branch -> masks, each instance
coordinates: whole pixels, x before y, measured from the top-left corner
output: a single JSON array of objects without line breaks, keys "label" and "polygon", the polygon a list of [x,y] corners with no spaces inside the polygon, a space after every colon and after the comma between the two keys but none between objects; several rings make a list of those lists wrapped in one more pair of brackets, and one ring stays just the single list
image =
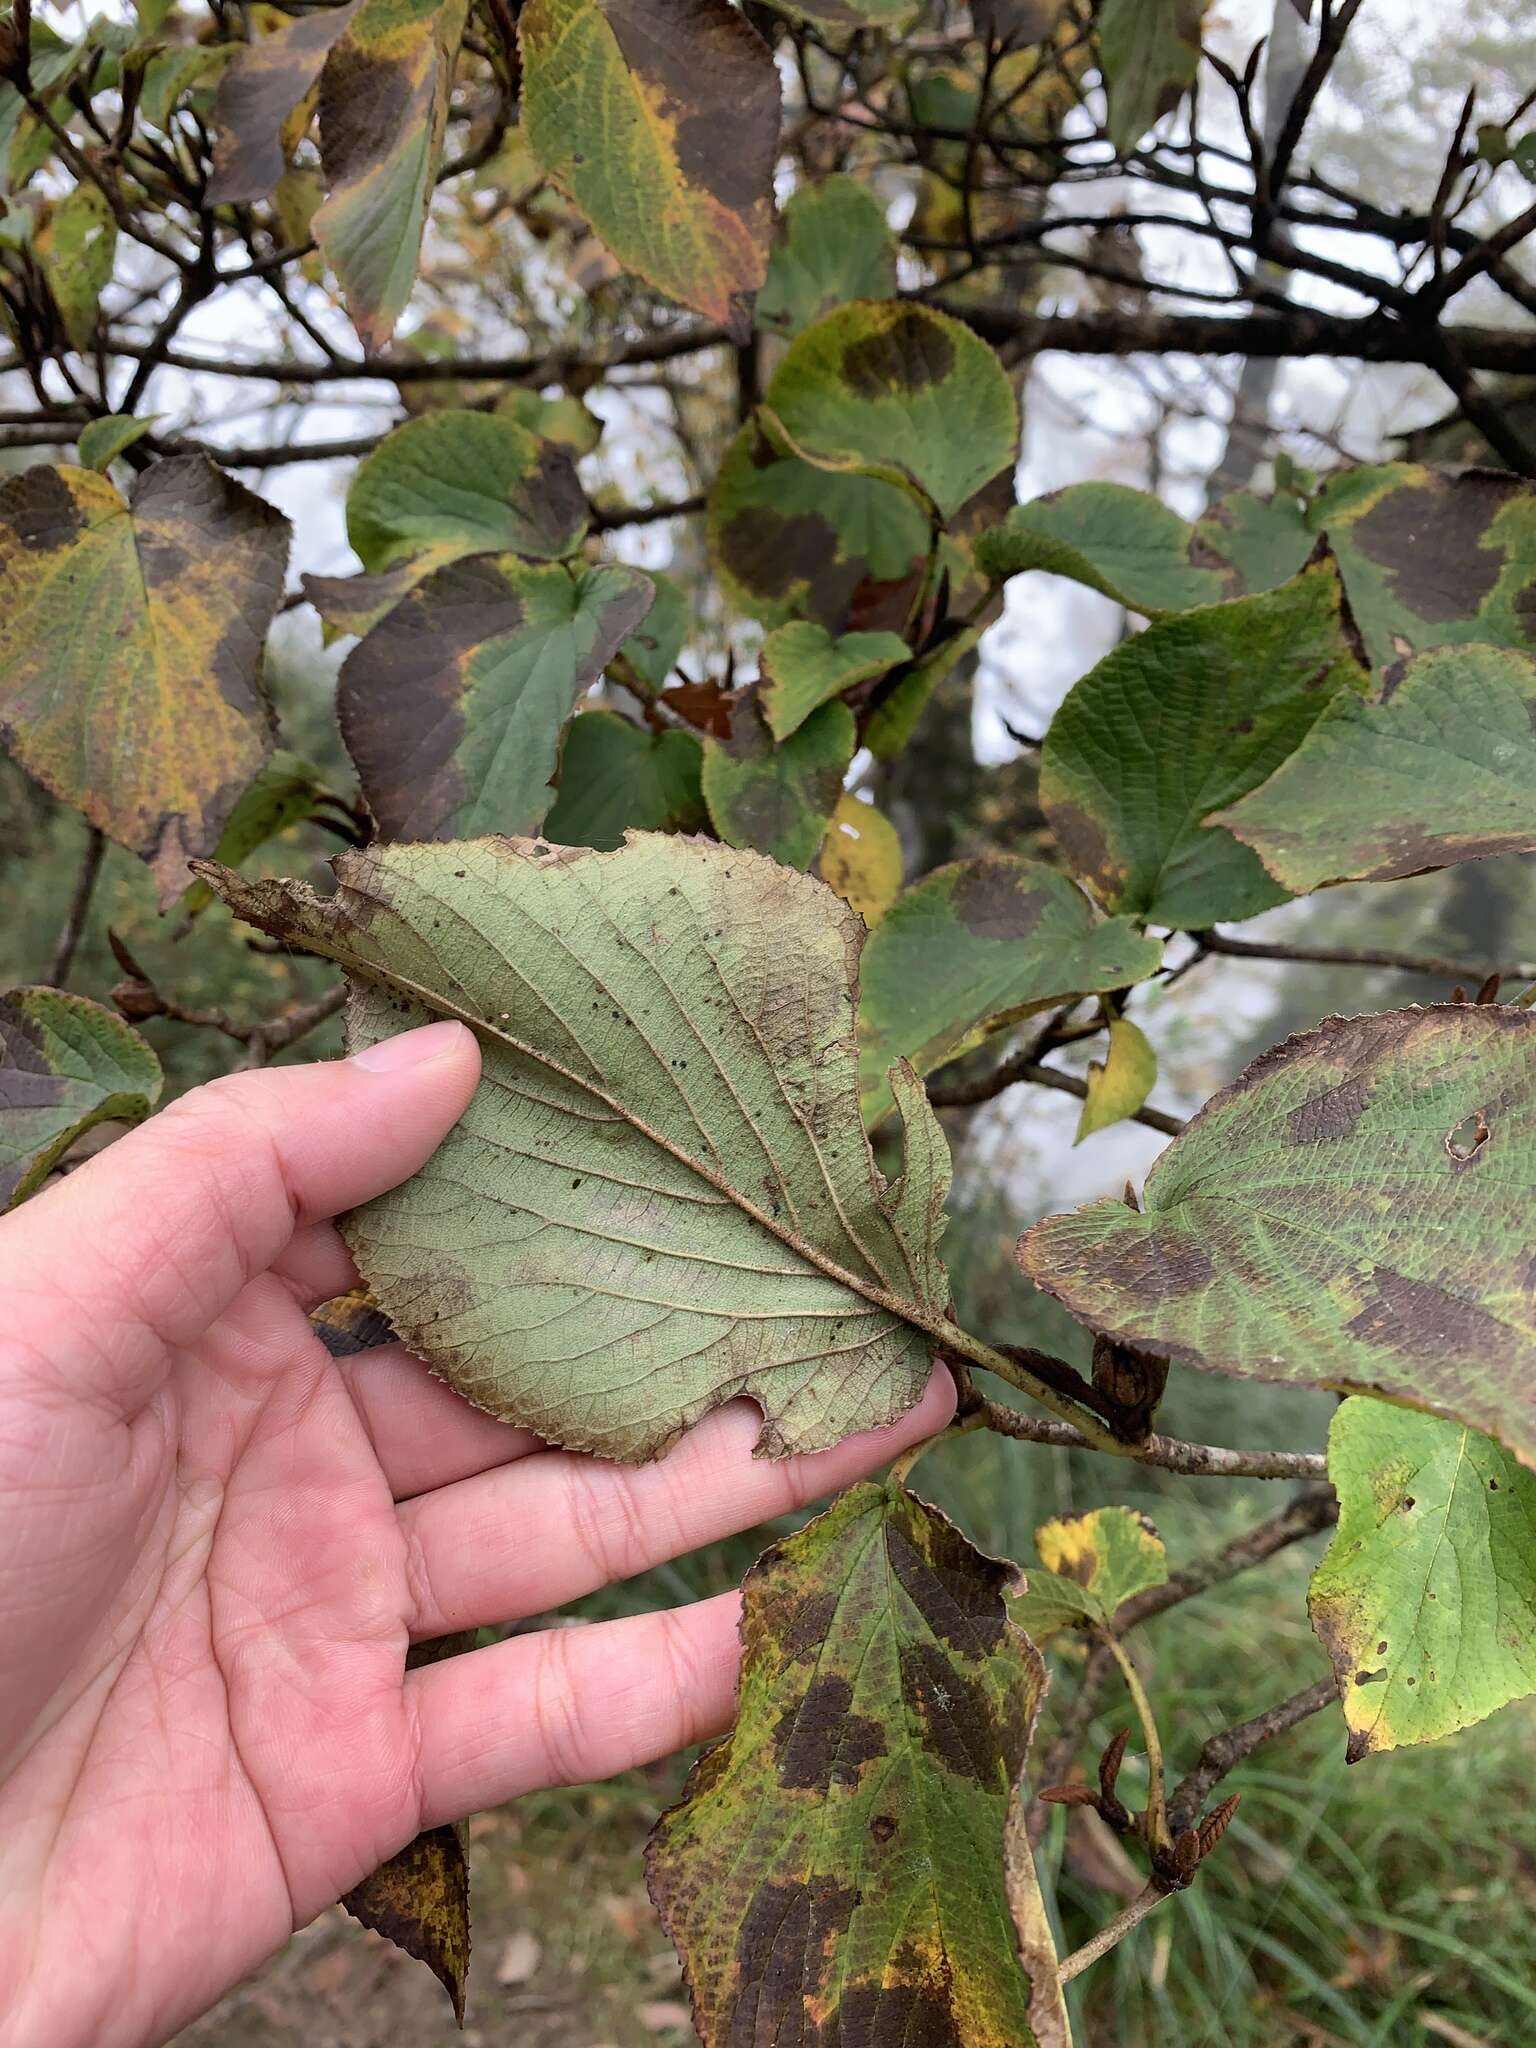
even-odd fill
[{"label": "branch", "polygon": [[[1140,1445],[1119,1444],[1115,1453],[1137,1463],[1193,1477],[1242,1478],[1285,1480],[1325,1480],[1327,1459],[1324,1453],[1278,1450],[1234,1450],[1218,1446],[1187,1442],[1155,1433]],[[1070,1449],[1099,1449],[1070,1425],[1017,1411],[979,1395],[973,1395],[989,1429],[1017,1440]],[[1065,1371],[1071,1370],[1064,1361],[1054,1361]]]},{"label": "branch", "polygon": [[222,1009],[189,1007],[158,988],[115,931],[109,930],[108,939],[114,956],[127,978],[112,989],[111,998],[123,1015],[136,1022],[159,1016],[196,1028],[212,1029],[242,1044],[245,1053],[238,1065],[243,1068],[262,1066],[275,1053],[287,1048],[340,1010],[346,998],[346,982],[339,982],[311,1001],[294,1006],[273,1018],[250,1023],[238,1020]]},{"label": "branch", "polygon": [[1269,179],[1271,193],[1277,197],[1287,178],[1291,163],[1313,105],[1329,73],[1363,0],[1344,0],[1344,4],[1330,12],[1325,11],[1318,44],[1280,128],[1270,164]]},{"label": "branch", "polygon": [[1536,978],[1536,966],[1515,962],[1492,968],[1481,964],[1382,950],[1245,941],[1208,930],[1193,935],[1208,953],[1232,957],[1315,964],[1378,967],[1479,986],[1495,972],[1502,978],[1517,980]]},{"label": "branch", "polygon": [[1062,1960],[1058,1967],[1058,1979],[1063,1983],[1071,1981],[1112,1949],[1161,1903],[1172,1894],[1153,1879],[1143,1891],[1085,1943]]},{"label": "branch", "polygon": [[1338,1516],[1338,1502],[1331,1486],[1317,1485],[1300,1492],[1286,1506],[1204,1559],[1197,1559],[1162,1583],[1124,1601],[1114,1614],[1111,1625],[1117,1636],[1128,1630],[1263,1563],[1283,1549],[1334,1525]]},{"label": "branch", "polygon": [[90,825],[80,868],[65,921],[58,935],[45,979],[48,985],[61,988],[65,986],[77,947],[83,931],[104,853],[104,835],[99,828]]},{"label": "branch", "polygon": [[1176,1832],[1192,1824],[1216,1784],[1263,1744],[1292,1729],[1338,1700],[1338,1681],[1330,1675],[1249,1720],[1218,1733],[1205,1742],[1196,1765],[1176,1789],[1169,1802],[1170,1825]]},{"label": "branch", "polygon": [[[964,1081],[929,1087],[929,1102],[936,1108],[972,1106],[993,1098],[1015,1083],[1024,1082],[1069,1094],[1079,1100],[1087,1100],[1089,1090],[1084,1080],[1034,1060],[1032,1047],[1002,1063],[990,1073],[968,1082]],[[1159,1109],[1143,1106],[1127,1118],[1165,1135],[1178,1136],[1186,1127],[1185,1121]]]}]

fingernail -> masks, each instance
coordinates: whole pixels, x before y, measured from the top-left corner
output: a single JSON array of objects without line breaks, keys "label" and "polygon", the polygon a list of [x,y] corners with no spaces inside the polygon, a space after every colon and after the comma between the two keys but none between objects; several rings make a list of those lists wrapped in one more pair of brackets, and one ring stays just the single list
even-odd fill
[{"label": "fingernail", "polygon": [[455,1020],[445,1019],[390,1037],[351,1055],[352,1064],[373,1073],[396,1073],[441,1057],[455,1050],[460,1039],[468,1035],[465,1026]]}]

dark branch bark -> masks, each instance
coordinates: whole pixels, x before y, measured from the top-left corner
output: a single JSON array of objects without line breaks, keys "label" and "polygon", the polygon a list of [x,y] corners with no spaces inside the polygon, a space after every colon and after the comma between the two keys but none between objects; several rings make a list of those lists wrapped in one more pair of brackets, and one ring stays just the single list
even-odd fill
[{"label": "dark branch bark", "polygon": [[[1137,1463],[1194,1477],[1318,1480],[1326,1477],[1326,1455],[1302,1451],[1239,1450],[1188,1442],[1154,1433],[1140,1446],[1121,1446],[1120,1454]],[[977,1396],[986,1427],[1011,1438],[1069,1449],[1096,1449],[1076,1429],[1052,1418],[1025,1413]],[[1066,1372],[1071,1370],[1064,1361],[1054,1361]]]},{"label": "dark branch bark", "polygon": [[88,915],[104,852],[104,835],[97,827],[89,826],[86,843],[66,919],[58,935],[45,979],[49,985],[62,988],[67,982],[70,970]]},{"label": "dark branch bark", "polygon": [[[995,1070],[974,1080],[929,1087],[929,1100],[936,1108],[972,1106],[992,1099],[1010,1086],[1023,1082],[1068,1094],[1080,1100],[1087,1100],[1088,1085],[1080,1078],[1042,1064],[1027,1054],[1003,1061]],[[1185,1129],[1185,1120],[1146,1105],[1128,1118],[1165,1135],[1176,1136]]]},{"label": "dark branch bark", "polygon": [[1175,1790],[1169,1801],[1169,1825],[1176,1833],[1194,1823],[1214,1786],[1262,1745],[1287,1732],[1338,1700],[1337,1681],[1330,1675],[1249,1720],[1212,1736],[1204,1745],[1196,1765]]},{"label": "dark branch bark", "polygon": [[1329,965],[1376,967],[1461,983],[1473,987],[1481,985],[1492,973],[1511,980],[1536,979],[1536,965],[1517,962],[1498,964],[1461,962],[1436,956],[1422,956],[1381,949],[1294,945],[1239,940],[1206,930],[1196,935],[1207,953],[1231,957]]}]

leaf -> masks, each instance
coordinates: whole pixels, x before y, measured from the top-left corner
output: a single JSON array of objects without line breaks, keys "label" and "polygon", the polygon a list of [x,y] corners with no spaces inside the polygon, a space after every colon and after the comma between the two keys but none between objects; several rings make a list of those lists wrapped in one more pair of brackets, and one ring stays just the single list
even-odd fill
[{"label": "leaf", "polygon": [[657,1823],[646,1858],[651,1892],[688,1975],[697,2026],[708,2048],[738,2043],[944,2043],[966,2048],[1028,2048],[1037,2041],[1029,2008],[1044,1989],[1021,1970],[1003,1870],[1005,1828],[1046,1682],[1040,1655],[1008,1618],[1004,1596],[1018,1587],[1017,1568],[980,1556],[945,1518],[897,1487],[868,1483],[847,1490],[818,1518],[765,1553],[745,1579],[740,1707],[735,1730],[697,1764],[681,1802]]},{"label": "leaf", "polygon": [[706,738],[702,781],[703,795],[716,831],[729,845],[754,848],[793,868],[808,868],[820,847],[839,799],[856,744],[854,721],[846,706],[830,703],[813,714],[785,743],[775,744],[753,693],[747,692],[732,706],[729,738]]},{"label": "leaf", "polygon": [[1337,1531],[1311,1582],[1309,1605],[1313,1626],[1334,1664],[1349,1733],[1348,1760],[1449,1735],[1536,1691],[1536,1479],[1492,1439],[1458,1424],[1364,1399],[1350,1399],[1336,1412],[1329,1435],[1329,1470],[1341,1502]]},{"label": "leaf", "polygon": [[33,239],[33,249],[44,272],[71,347],[78,351],[89,350],[96,333],[101,293],[111,281],[118,235],[117,223],[105,194],[94,183],[80,182],[55,205]]},{"label": "leaf", "polygon": [[872,927],[884,916],[900,891],[903,868],[902,845],[893,824],[873,805],[845,790],[834,809],[816,864],[822,879]]},{"label": "leaf", "polygon": [[1176,106],[1194,82],[1200,55],[1200,33],[1207,0],[1100,0],[1096,16],[1099,59],[1109,104],[1108,133],[1118,155],[1128,154],[1159,117]]},{"label": "leaf", "polygon": [[186,886],[186,858],[212,850],[237,799],[271,750],[270,716],[261,680],[263,641],[282,594],[289,530],[285,519],[198,454],[160,462],[138,476],[127,502],[107,479],[87,469],[37,467],[0,484],[0,734],[27,772],[152,866],[164,905]]},{"label": "leaf", "polygon": [[92,420],[83,427],[77,439],[77,449],[81,467],[105,474],[124,451],[153,430],[156,423],[154,416],[135,418],[123,415],[105,415]]},{"label": "leaf", "polygon": [[905,892],[871,935],[860,966],[860,1071],[865,1117],[872,1124],[890,1109],[886,1072],[896,1059],[908,1059],[919,1074],[929,1073],[980,1041],[986,1033],[1072,995],[1128,986],[1155,972],[1161,960],[1161,943],[1138,932],[1127,918],[1099,920],[1078,887],[1056,869],[1015,855],[990,853],[935,870]]},{"label": "leaf", "polygon": [[355,647],[341,668],[336,705],[342,735],[383,838],[448,838],[491,831],[532,832],[553,803],[561,735],[575,705],[649,608],[652,589],[640,571],[614,565],[570,572],[560,564],[531,564],[509,555],[471,557],[434,572]]},{"label": "leaf", "polygon": [[1081,1143],[1086,1137],[1135,1114],[1145,1102],[1157,1077],[1157,1057],[1141,1028],[1128,1018],[1116,1017],[1109,1022],[1107,1055],[1103,1062],[1090,1061],[1086,1077],[1087,1091],[1074,1142]]},{"label": "leaf", "polygon": [[1536,1014],[1511,1007],[1447,1005],[1327,1022],[1267,1052],[1210,1102],[1151,1168],[1140,1215],[1115,1199],[1037,1224],[1019,1246],[1023,1270],[1096,1331],[1204,1369],[1281,1382],[1379,1394],[1498,1435],[1525,1462],[1536,1460],[1536,1326],[1526,1245],[1536,1154],[1530,1137],[1536,1105]]},{"label": "leaf", "polygon": [[482,1039],[484,1074],[469,1110],[425,1167],[403,1186],[354,1212],[343,1227],[365,1280],[408,1344],[468,1399],[553,1441],[634,1462],[659,1453],[703,1413],[744,1392],[765,1411],[760,1449],[777,1456],[827,1445],[905,1413],[927,1382],[932,1345],[946,1330],[947,1284],[936,1248],[949,1172],[942,1134],[912,1076],[897,1076],[909,1155],[904,1178],[888,1187],[876,1170],[857,1110],[851,989],[862,927],[824,885],[750,854],[691,839],[645,835],[611,855],[502,839],[370,849],[337,857],[338,894],[322,901],[301,883],[253,881],[203,864],[216,889],[247,923],[343,964],[352,986],[347,1035],[355,1048],[438,1014],[470,1023]]},{"label": "leaf", "polygon": [[649,576],[655,593],[653,603],[642,623],[624,644],[615,663],[616,670],[643,697],[664,689],[686,642],[690,619],[688,600],[680,585],[664,572],[650,571]]},{"label": "leaf", "polygon": [[1191,530],[1191,560],[1210,565],[1223,577],[1224,596],[1231,598],[1276,588],[1301,572],[1316,547],[1317,536],[1308,525],[1305,511],[1295,495],[1279,490],[1268,498],[1249,492],[1234,492],[1211,506]]},{"label": "leaf", "polygon": [[709,554],[727,596],[742,613],[770,629],[803,616],[838,636],[853,628],[902,630],[917,603],[932,543],[929,520],[910,495],[892,485],[866,477],[828,473],[774,450],[755,421],[748,421],[732,440],[708,497]]},{"label": "leaf", "polygon": [[894,760],[911,740],[936,689],[957,664],[974,651],[985,628],[979,623],[941,634],[934,644],[902,674],[893,679],[894,687],[876,703],[863,733],[864,742],[878,760]]},{"label": "leaf", "polygon": [[347,1294],[333,1298],[310,1312],[309,1322],[328,1353],[334,1357],[352,1356],[395,1341],[395,1333],[388,1319],[376,1306],[365,1288],[357,1287]]},{"label": "leaf", "polygon": [[215,108],[214,172],[206,192],[209,206],[247,203],[265,198],[274,190],[286,167],[284,124],[316,87],[329,52],[356,15],[361,0],[350,0],[350,4],[322,9],[298,17],[275,34],[259,37],[236,56],[220,79]]},{"label": "leaf", "polygon": [[409,299],[442,153],[449,99],[469,0],[362,0],[327,58],[320,80],[319,121],[322,162],[330,193],[312,220],[314,236],[342,289],[352,322],[369,350],[383,349]]},{"label": "leaf", "polygon": [[834,640],[825,629],[809,621],[794,621],[776,629],[766,638],[761,653],[762,680],[760,690],[761,708],[775,739],[782,742],[798,730],[815,710],[857,685],[872,680],[911,658],[909,649],[899,637],[889,632],[848,634]]},{"label": "leaf", "polygon": [[1390,671],[1369,701],[1348,693],[1334,703],[1297,750],[1265,783],[1218,817],[1220,822],[1257,851],[1272,875],[1297,894],[1337,880],[1389,880],[1462,861],[1536,848],[1536,663],[1529,656],[1483,646],[1450,646],[1417,655]]},{"label": "leaf", "polygon": [[524,68],[523,121],[533,153],[623,267],[746,340],[751,332],[750,299],[765,277],[773,214],[772,182],[780,123],[780,91],[773,58],[755,30],[724,0],[528,0],[518,20]]},{"label": "leaf", "polygon": [[1167,1580],[1165,1547],[1148,1517],[1126,1506],[1108,1506],[1083,1514],[1048,1521],[1035,1531],[1035,1542],[1045,1571],[1030,1573],[1026,1590],[1010,1604],[1013,1616],[1035,1642],[1041,1642],[1064,1629],[1085,1624],[1108,1625],[1122,1602]]},{"label": "leaf", "polygon": [[1522,479],[1486,471],[1452,472],[1415,464],[1390,464],[1344,471],[1328,481],[1311,508],[1310,519],[1336,552],[1350,601],[1373,666],[1383,668],[1417,651],[1454,642],[1479,641],[1525,651],[1532,647],[1531,619],[1536,608],[1536,488]]},{"label": "leaf", "polygon": [[692,832],[703,830],[708,823],[701,789],[702,745],[694,734],[677,729],[649,734],[609,709],[585,711],[570,724],[561,758],[559,795],[543,826],[543,836],[557,843],[617,850],[629,830]]},{"label": "leaf", "polygon": [[576,458],[590,453],[599,445],[603,424],[578,397],[563,395],[551,398],[529,388],[515,388],[498,398],[495,409],[497,416],[511,419],[535,434],[566,448]]},{"label": "leaf", "polygon": [[1251,849],[1209,819],[1263,782],[1302,741],[1335,696],[1365,688],[1366,676],[1353,651],[1337,569],[1324,557],[1276,592],[1202,609],[1158,622],[1115,649],[1073,687],[1049,728],[1041,758],[1040,802],[1067,862],[1109,909],[1136,913],[1161,924],[1199,928],[1224,919],[1242,919],[1285,899]]},{"label": "leaf", "polygon": [[[436,1827],[420,1834],[342,1898],[341,1904],[359,1921],[429,1967],[448,1993],[459,2025],[463,2026],[470,1950],[469,1875],[465,1852],[467,1829],[462,1823]],[[470,1630],[411,1647],[405,1661],[410,1670],[475,1649],[478,1631]]]},{"label": "leaf", "polygon": [[1010,381],[992,349],[959,320],[910,301],[854,303],[834,310],[792,342],[770,383],[760,417],[771,442],[814,467],[914,486],[945,520],[1016,458],[1019,412]]},{"label": "leaf", "polygon": [[794,19],[804,19],[846,35],[850,31],[872,27],[888,27],[909,21],[920,0],[769,0],[776,10]]},{"label": "leaf", "polygon": [[[323,790],[321,772],[310,763],[281,748],[272,755],[239,798],[223,830],[213,857],[224,866],[237,867],[255,850],[316,813]],[[206,882],[194,879],[182,895],[182,911],[190,917],[199,914],[213,898]]]},{"label": "leaf", "polygon": [[784,209],[769,261],[766,279],[755,303],[755,325],[760,330],[790,338],[847,301],[893,299],[897,289],[897,245],[878,197],[852,177],[836,174],[797,190]]},{"label": "leaf", "polygon": [[114,1013],[82,997],[48,987],[22,987],[0,997],[0,1209],[14,1207],[39,1189],[71,1145],[90,1128],[106,1120],[135,1124],[147,1116],[161,1093],[162,1071],[154,1051],[140,1035]]},{"label": "leaf", "polygon": [[[1034,569],[1067,576],[1150,618],[1217,602],[1229,595],[1219,571],[1194,561],[1194,530],[1153,495],[1114,483],[1090,481],[1011,508],[1003,525],[982,535],[975,545],[979,567],[995,581]],[[1302,558],[1313,546],[1308,535]]]},{"label": "leaf", "polygon": [[153,127],[166,131],[172,114],[185,93],[218,81],[224,69],[242,53],[244,45],[191,43],[164,48],[145,65],[138,108]]}]

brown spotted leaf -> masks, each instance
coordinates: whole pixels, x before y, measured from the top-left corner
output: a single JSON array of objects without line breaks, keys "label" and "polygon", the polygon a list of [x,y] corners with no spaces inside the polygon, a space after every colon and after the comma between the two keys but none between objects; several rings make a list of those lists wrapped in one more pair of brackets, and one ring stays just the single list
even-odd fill
[{"label": "brown spotted leaf", "polygon": [[270,716],[261,680],[264,639],[282,594],[288,543],[287,520],[201,457],[191,454],[161,462],[139,475],[128,502],[105,476],[79,468],[34,468],[0,485],[0,736],[31,775],[152,866],[165,903],[187,884],[186,859],[212,851],[237,800],[272,748]]},{"label": "brown spotted leaf", "polygon": [[1035,1531],[1036,1545],[1044,1570],[1030,1573],[1027,1589],[1013,1604],[1013,1615],[1037,1643],[1069,1627],[1107,1624],[1124,1601],[1167,1580],[1166,1556],[1161,1537],[1145,1515],[1118,1504],[1046,1522]]},{"label": "brown spotted leaf", "polygon": [[1336,701],[1295,752],[1261,787],[1213,819],[1256,850],[1271,873],[1296,894],[1339,880],[1386,880],[1467,860],[1536,849],[1536,660],[1525,654],[1481,645],[1449,645],[1420,654],[1387,672],[1368,701],[1348,692]]},{"label": "brown spotted leaf", "polygon": [[1140,1213],[1113,1199],[1044,1221],[1021,1240],[1023,1269],[1093,1329],[1160,1355],[1240,1376],[1372,1393],[1465,1422],[1502,1440],[1526,1463],[1536,1463],[1536,1297],[1528,1228],[1536,1183],[1536,1013],[1511,1007],[1447,1005],[1327,1022],[1269,1051],[1212,1100],[1151,1169]]},{"label": "brown spotted leaf", "polygon": [[[429,1967],[449,1994],[457,2021],[463,2026],[470,1950],[469,1881],[464,1824],[439,1826],[421,1833],[343,1897],[341,1904],[359,1921]],[[478,1633],[472,1630],[412,1646],[406,1668],[413,1669],[474,1650]]]},{"label": "brown spotted leaf", "polygon": [[762,1447],[775,1455],[817,1448],[906,1412],[926,1385],[934,1342],[952,1331],[938,1246],[949,1167],[943,1136],[910,1069],[894,1079],[906,1135],[906,1173],[892,1184],[877,1171],[858,1113],[852,995],[862,924],[824,885],[752,853],[671,835],[636,835],[613,854],[501,838],[371,848],[337,857],[338,893],[322,900],[300,882],[254,881],[204,863],[202,871],[240,916],[276,937],[341,962],[351,983],[348,1042],[357,1048],[434,1016],[455,1016],[479,1033],[483,1078],[466,1114],[413,1179],[351,1214],[344,1227],[365,1281],[406,1342],[469,1399],[552,1440],[634,1462],[660,1451],[701,1415],[743,1393],[765,1411]]},{"label": "brown spotted leaf", "polygon": [[333,1298],[311,1311],[309,1321],[329,1354],[335,1357],[351,1356],[393,1342],[395,1333],[388,1319],[372,1300],[366,1288],[358,1287],[347,1294]]},{"label": "brown spotted leaf", "polygon": [[854,719],[846,706],[837,702],[821,705],[784,741],[776,744],[754,691],[747,691],[732,705],[729,736],[706,739],[701,788],[715,830],[730,845],[755,848],[790,867],[806,869],[816,857],[839,799],[856,744]]},{"label": "brown spotted leaf", "polygon": [[215,108],[214,172],[206,195],[210,206],[262,200],[272,193],[286,170],[285,125],[317,85],[328,54],[358,10],[359,0],[317,10],[298,17],[273,34],[258,37],[232,61],[220,79]]},{"label": "brown spotted leaf", "polygon": [[647,1855],[651,1893],[684,1963],[705,2048],[764,2043],[933,2044],[933,2048],[1025,2048],[1064,2041],[1054,2019],[1037,2029],[1034,2016],[1056,2009],[1054,1961],[1033,1944],[1034,1980],[1021,1967],[1004,1866],[1010,1811],[1046,1679],[1040,1655],[1008,1617],[1004,1597],[1020,1585],[1016,1568],[981,1556],[945,1518],[899,1487],[868,1483],[846,1491],[823,1515],[766,1553],[745,1580],[740,1708],[734,1732],[697,1764],[682,1801],[659,1821]]},{"label": "brown spotted leaf", "polygon": [[580,569],[480,554],[439,569],[383,618],[350,654],[341,671],[336,705],[342,734],[383,837],[390,839],[446,838],[491,831],[514,833],[535,831],[553,802],[561,739],[577,703],[649,609],[652,588],[641,572],[617,565]]},{"label": "brown spotted leaf", "polygon": [[162,1088],[161,1068],[152,1047],[118,1015],[85,998],[49,987],[26,987],[0,998],[0,1209],[14,1206],[38,1189],[74,1141],[100,1122],[137,1123],[150,1113]]},{"label": "brown spotted leaf", "polygon": [[625,268],[746,339],[751,335],[751,298],[765,278],[773,218],[772,178],[779,131],[780,93],[776,67],[764,41],[727,0],[528,0],[518,19],[524,68],[523,118],[532,152]]}]

